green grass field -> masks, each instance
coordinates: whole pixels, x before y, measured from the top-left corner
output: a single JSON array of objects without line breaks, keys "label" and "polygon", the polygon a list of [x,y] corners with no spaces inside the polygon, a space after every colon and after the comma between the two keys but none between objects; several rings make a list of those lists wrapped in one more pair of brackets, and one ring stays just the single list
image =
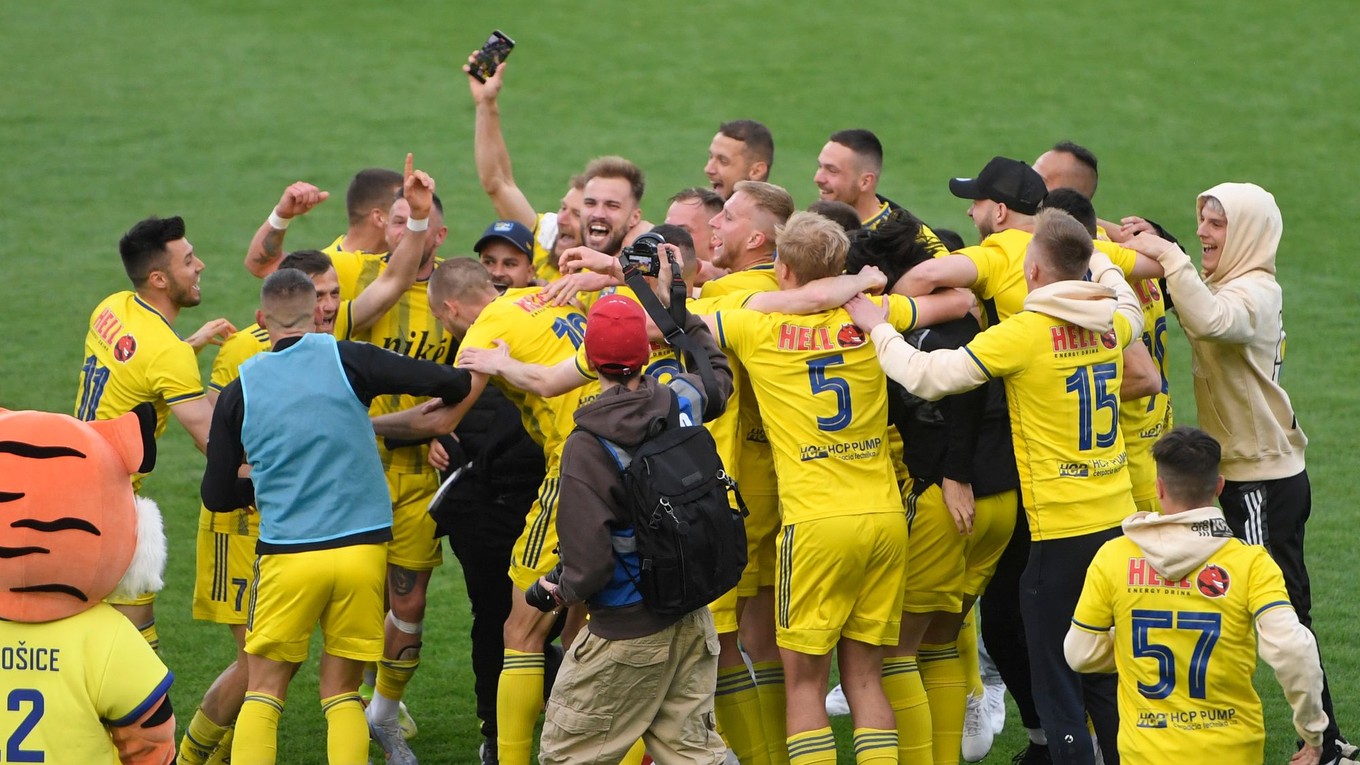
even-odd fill
[{"label": "green grass field", "polygon": [[[182,214],[204,262],[203,304],[177,322],[184,335],[216,315],[249,324],[259,284],[240,267],[248,240],[289,182],[309,179],[337,196],[289,231],[290,246],[323,246],[344,229],[342,192],[355,169],[376,165],[396,167],[407,150],[437,179],[451,228],[443,255],[464,255],[493,214],[473,175],[471,102],[458,65],[496,27],[518,40],[501,104],[519,184],[540,209],[554,209],[568,177],[593,156],[617,152],[639,162],[650,178],[644,212],[659,221],[670,193],[702,182],[707,143],[721,120],[751,116],[771,126],[778,147],[771,180],[787,187],[802,206],[815,200],[815,156],[832,130],[866,126],[881,136],[887,153],[880,190],[934,225],[972,233],[963,202],[948,195],[946,179],[975,173],[995,153],[1031,160],[1059,138],[1086,144],[1100,156],[1104,179],[1096,204],[1104,218],[1136,213],[1158,220],[1193,244],[1193,197],[1220,180],[1252,180],[1275,192],[1287,224],[1279,262],[1291,335],[1285,381],[1312,441],[1310,468],[1316,498],[1310,540],[1316,621],[1343,727],[1360,731],[1360,651],[1347,622],[1355,569],[1350,546],[1359,417],[1348,335],[1360,317],[1360,267],[1349,250],[1360,188],[1348,175],[1360,137],[1360,86],[1349,45],[1360,31],[1360,15],[1349,0],[1290,5],[1252,0],[1232,4],[1159,0],[1125,4],[905,3],[876,0],[846,4],[557,2],[276,4],[253,0],[82,2],[0,3],[5,86],[0,87],[0,240],[7,243],[0,302],[0,407],[72,410],[88,313],[103,296],[128,286],[115,251],[120,233],[146,214]],[[163,441],[161,464],[145,486],[166,514],[173,553],[159,612],[164,658],[177,675],[174,696],[183,723],[233,650],[225,630],[189,619],[200,458],[177,425]],[[468,611],[455,565],[448,565],[432,585],[423,665],[407,699],[422,728],[412,747],[425,763],[472,763],[478,741],[467,656]],[[282,726],[280,762],[313,764],[325,758],[313,668],[299,674]],[[1269,720],[1268,758],[1282,764],[1293,750],[1293,735],[1279,690],[1266,672],[1259,680]],[[1173,329],[1171,360],[1179,421],[1193,420],[1185,343]],[[1023,742],[1014,714],[987,762],[1004,762]]]}]

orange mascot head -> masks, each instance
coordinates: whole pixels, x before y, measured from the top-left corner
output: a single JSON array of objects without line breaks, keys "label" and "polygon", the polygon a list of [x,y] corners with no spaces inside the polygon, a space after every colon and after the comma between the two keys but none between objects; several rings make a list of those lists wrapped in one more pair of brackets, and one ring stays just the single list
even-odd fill
[{"label": "orange mascot head", "polygon": [[49,622],[85,611],[115,591],[147,592],[159,589],[165,545],[159,514],[151,502],[134,497],[129,476],[149,470],[155,459],[154,412],[146,405],[130,413],[108,421],[84,422],[65,415],[33,411],[0,411],[0,619],[21,622]]}]

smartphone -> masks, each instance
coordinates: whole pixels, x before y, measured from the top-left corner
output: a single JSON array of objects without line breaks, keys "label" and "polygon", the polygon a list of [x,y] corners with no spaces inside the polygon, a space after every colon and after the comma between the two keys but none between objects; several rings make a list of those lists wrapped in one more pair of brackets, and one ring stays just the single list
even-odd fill
[{"label": "smartphone", "polygon": [[477,53],[471,66],[469,74],[480,82],[485,83],[486,79],[494,75],[500,65],[508,56],[515,46],[515,42],[499,30],[495,30]]}]

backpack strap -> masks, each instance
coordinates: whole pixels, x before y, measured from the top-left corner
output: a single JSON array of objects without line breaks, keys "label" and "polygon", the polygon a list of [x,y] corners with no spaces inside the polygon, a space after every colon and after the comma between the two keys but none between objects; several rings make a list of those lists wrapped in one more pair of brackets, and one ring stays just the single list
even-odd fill
[{"label": "backpack strap", "polygon": [[620,472],[627,470],[632,460],[632,456],[618,445],[612,441],[597,434],[591,433],[611,456]]}]

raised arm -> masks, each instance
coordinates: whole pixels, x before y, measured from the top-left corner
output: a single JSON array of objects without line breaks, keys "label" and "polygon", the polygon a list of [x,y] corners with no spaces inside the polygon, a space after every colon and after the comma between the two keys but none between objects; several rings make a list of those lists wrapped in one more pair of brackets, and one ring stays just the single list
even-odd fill
[{"label": "raised arm", "polygon": [[436,399],[400,412],[373,417],[372,424],[376,434],[390,439],[409,440],[420,440],[433,438],[453,432],[466,414],[480,397],[488,381],[488,376],[473,372],[470,376],[470,388],[466,396],[455,405],[448,406]]},{"label": "raised arm", "polygon": [[[498,101],[498,95],[503,85],[507,62],[502,62],[484,84],[469,74],[467,79],[475,105],[475,122],[474,151],[479,180],[484,191],[490,197],[499,219],[516,221],[531,229],[535,228],[537,216],[532,206],[514,181],[510,158],[501,128]],[[469,72],[476,55],[475,51],[468,59],[470,65],[464,66],[464,72]]]},{"label": "raised arm", "polygon": [[966,348],[922,353],[905,341],[894,327],[888,323],[886,309],[863,297],[857,297],[845,305],[857,326],[869,333],[884,372],[912,393],[928,400],[937,400],[945,396],[970,390],[986,382],[988,377]]},{"label": "raised arm", "polygon": [[1108,256],[1097,249],[1092,255],[1089,266],[1092,280],[1114,290],[1117,303],[1116,312],[1124,315],[1131,327],[1131,342],[1136,341],[1143,331],[1144,319],[1141,304],[1125,277],[1125,272],[1111,262]]},{"label": "raised arm", "polygon": [[273,272],[284,254],[283,245],[286,230],[294,218],[305,214],[329,197],[329,192],[320,190],[312,184],[299,181],[286,188],[279,202],[251,240],[245,260],[245,268],[256,277],[263,278]]},{"label": "raised arm", "polygon": [[[413,157],[409,152],[405,159],[403,194],[411,209],[406,232],[388,259],[387,266],[351,303],[350,313],[352,324],[351,334],[357,334],[370,327],[399,301],[401,297],[414,283],[419,272],[428,235],[428,223],[435,186],[433,179],[424,172],[413,169]],[[426,227],[417,230],[410,227],[412,221],[427,221]]]},{"label": "raised arm", "polygon": [[886,276],[874,266],[866,266],[858,274],[833,276],[815,280],[794,289],[758,292],[752,295],[743,306],[760,312],[797,314],[816,313],[839,307],[855,296],[866,292],[879,293],[886,285]]}]

